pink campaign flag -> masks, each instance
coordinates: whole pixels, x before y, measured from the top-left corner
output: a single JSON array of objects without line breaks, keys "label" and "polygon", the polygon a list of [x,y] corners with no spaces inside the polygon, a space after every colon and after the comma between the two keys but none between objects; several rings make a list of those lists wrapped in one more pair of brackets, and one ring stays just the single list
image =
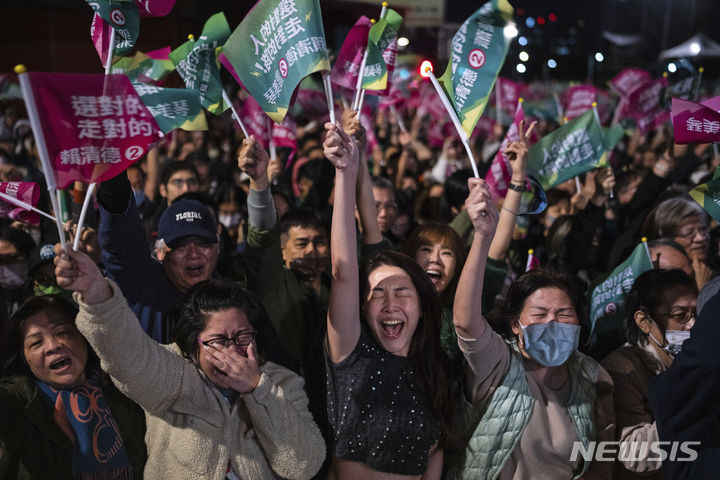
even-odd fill
[{"label": "pink campaign flag", "polygon": [[176,0],[135,0],[135,2],[138,6],[141,17],[163,17],[170,13],[175,4]]},{"label": "pink campaign flag", "polygon": [[[513,114],[519,98],[524,97],[527,91],[527,86],[504,77],[499,77],[496,82],[496,87],[500,86],[492,91],[497,95],[498,89],[500,94],[500,107],[504,111],[510,114]],[[488,102],[492,104],[493,100]]]},{"label": "pink campaign flag", "polygon": [[647,81],[651,80],[651,76],[649,72],[636,68],[627,68],[623,70],[610,81],[610,88],[621,97],[627,97],[637,88]]},{"label": "pink campaign flag", "polygon": [[563,105],[564,115],[568,121],[578,117],[592,108],[592,104],[597,101],[597,90],[594,86],[583,85],[571,87],[565,92]]},{"label": "pink campaign flag", "polygon": [[[507,186],[512,177],[512,172],[509,161],[503,153],[507,147],[511,142],[519,140],[519,134],[520,122],[526,119],[522,106],[522,102],[518,102],[513,121],[485,177],[494,200],[505,198],[508,188]],[[529,144],[534,144],[537,138],[533,135],[528,141]]]},{"label": "pink campaign flag", "polygon": [[274,142],[277,147],[291,148],[294,152],[297,146],[296,134],[297,126],[295,120],[289,115],[284,118],[282,123],[279,125],[272,123],[272,137]]},{"label": "pink campaign flag", "polygon": [[634,119],[640,134],[646,134],[669,119],[669,111],[663,106],[663,97],[662,93],[667,87],[667,79],[663,77],[654,80],[650,80],[646,82],[632,92],[628,99],[628,109],[630,113],[630,117]]},{"label": "pink campaign flag", "polygon": [[361,16],[357,21],[348,34],[342,46],[331,71],[331,77],[332,83],[354,91],[356,87],[363,56],[368,44],[368,34],[372,24],[367,17]]},{"label": "pink campaign flag", "polygon": [[720,113],[713,109],[705,105],[678,98],[672,98],[672,121],[674,132],[674,137],[675,143],[681,144],[696,143],[709,143],[720,142]]},{"label": "pink campaign flag", "polygon": [[244,100],[242,105],[238,111],[238,113],[250,135],[254,135],[256,140],[267,150],[269,147],[269,134],[268,127],[269,123],[265,113],[255,99],[248,95]]},{"label": "pink campaign flag", "polygon": [[127,76],[120,74],[76,74],[27,72],[38,114],[41,121],[48,155],[54,171],[57,188],[66,189],[74,180],[89,183],[105,181],[119,174],[146,153],[152,144],[160,139],[162,134],[155,120],[141,100]]},{"label": "pink campaign flag", "polygon": [[718,96],[702,101],[701,104],[712,109],[713,110],[717,112],[720,112],[720,96]]},{"label": "pink campaign flag", "polygon": [[38,184],[33,182],[0,182],[0,217],[16,220],[36,226],[40,224],[40,218],[39,214],[14,203],[6,197],[10,197],[35,207],[39,200],[40,192],[38,188]]}]

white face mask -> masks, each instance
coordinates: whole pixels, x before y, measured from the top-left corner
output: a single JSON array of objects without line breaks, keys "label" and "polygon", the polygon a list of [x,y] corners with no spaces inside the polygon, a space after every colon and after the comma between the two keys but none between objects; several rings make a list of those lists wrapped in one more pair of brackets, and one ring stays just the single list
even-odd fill
[{"label": "white face mask", "polygon": [[660,348],[673,357],[677,355],[681,352],[682,346],[685,341],[690,338],[690,331],[666,330],[664,335],[665,341],[664,347],[651,333],[647,333],[650,337]]},{"label": "white face mask", "polygon": [[228,229],[234,228],[238,226],[242,218],[241,213],[238,212],[230,214],[218,214],[218,221],[224,226]]}]

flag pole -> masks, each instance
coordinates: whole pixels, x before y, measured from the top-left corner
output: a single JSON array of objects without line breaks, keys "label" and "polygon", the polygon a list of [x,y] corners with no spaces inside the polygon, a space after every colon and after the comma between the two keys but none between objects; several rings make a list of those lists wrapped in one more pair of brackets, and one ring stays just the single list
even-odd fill
[{"label": "flag pole", "polygon": [[18,77],[32,128],[46,181],[52,207],[55,214],[55,219],[59,237],[63,250],[67,251],[65,235],[59,212],[60,212],[59,205],[57,198],[54,194],[56,190],[56,181],[47,150],[46,143],[42,126],[35,101],[31,83],[24,65],[17,65],[14,70]]},{"label": "flag pole", "polygon": [[277,149],[273,137],[272,128],[273,130],[273,121],[268,117],[267,121],[268,123],[267,129],[268,127],[269,146],[270,160],[272,161],[276,160],[277,156]]},{"label": "flag pole", "polygon": [[2,192],[0,192],[0,199],[2,199],[9,203],[13,204],[27,210],[29,210],[39,214],[53,221],[57,221],[56,217],[53,216],[15,197],[13,197]]},{"label": "flag pole", "polygon": [[[595,118],[599,125],[602,138],[604,144],[606,145],[605,140],[606,142],[604,130],[602,130],[602,126],[597,108],[597,102],[592,102],[592,108]],[[609,199],[614,199],[615,195],[614,194],[614,189],[611,188],[609,194]],[[610,162],[609,153],[606,149],[605,154],[607,157],[608,165]]]},{"label": "flag pole", "polygon": [[534,251],[533,249],[529,249],[528,252],[528,258],[526,264],[525,272],[527,272],[531,269],[533,262],[533,257]]},{"label": "flag pole", "polygon": [[643,244],[648,257],[653,268],[655,268],[655,264],[653,262],[649,248],[647,242],[647,237],[642,237],[641,241]]},{"label": "flag pole", "polygon": [[496,122],[502,126],[502,115],[501,106],[502,108],[501,95],[502,90],[501,87],[501,79],[499,75],[496,80],[495,86],[496,108]]},{"label": "flag pole", "polygon": [[[77,251],[79,245],[81,234],[85,221],[88,208],[97,184],[93,182],[89,184],[89,185],[86,191],[77,225],[76,233],[73,243],[73,250]],[[111,71],[115,40],[116,34],[115,29],[111,27],[107,58],[104,67],[105,76],[110,75]]]},{"label": "flag pole", "polygon": [[322,74],[323,84],[326,96],[327,103],[328,103],[330,122],[334,124],[336,121],[334,107],[334,102],[332,92],[331,80],[329,71],[323,71]]},{"label": "flag pole", "polygon": [[390,105],[389,109],[390,109],[391,113],[396,117],[398,124],[399,127],[402,132],[407,132],[407,130],[403,120],[399,113],[397,111],[394,105]]},{"label": "flag pole", "polygon": [[698,76],[694,90],[694,100],[698,99],[701,86],[702,78],[704,70],[704,67],[700,66],[698,70]]},{"label": "flag pole", "polygon": [[427,66],[424,73],[430,78],[433,85],[448,113],[457,131],[469,157],[475,178],[480,178],[478,169],[469,143],[469,139],[458,118],[454,109],[450,103],[432,70],[432,67]]},{"label": "flag pole", "polygon": [[245,137],[248,138],[250,137],[247,131],[236,110],[234,105],[224,89],[222,91],[222,97],[224,102],[227,103],[232,112],[232,116],[240,127]]},{"label": "flag pole", "polygon": [[[359,73],[358,80],[356,86],[356,91],[355,98],[353,104],[353,110],[359,113],[361,109],[364,98],[365,91],[362,87],[362,82],[367,59],[368,47],[366,46],[360,68]],[[388,3],[386,2],[382,2],[381,7],[380,19],[385,18],[387,13]],[[372,18],[371,21],[374,25],[375,21]]]}]

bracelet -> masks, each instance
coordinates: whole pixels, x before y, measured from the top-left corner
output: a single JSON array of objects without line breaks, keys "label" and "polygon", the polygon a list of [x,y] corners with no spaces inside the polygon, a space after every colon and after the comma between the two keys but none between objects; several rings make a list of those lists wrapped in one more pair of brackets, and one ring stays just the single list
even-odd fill
[{"label": "bracelet", "polygon": [[508,186],[509,189],[517,192],[522,193],[526,191],[526,187],[524,181],[522,185],[517,185],[519,184],[512,183],[512,179]]},{"label": "bracelet", "polygon": [[501,208],[506,211],[515,216],[519,215],[518,214],[518,212],[515,212],[509,209],[504,206],[501,207]]}]

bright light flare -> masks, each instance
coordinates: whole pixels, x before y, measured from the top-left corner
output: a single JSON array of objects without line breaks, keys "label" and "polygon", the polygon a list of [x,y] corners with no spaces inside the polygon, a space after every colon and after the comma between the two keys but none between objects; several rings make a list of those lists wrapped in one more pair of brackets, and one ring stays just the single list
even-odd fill
[{"label": "bright light flare", "polygon": [[397,41],[398,46],[403,47],[405,47],[409,45],[409,39],[406,37],[399,37]]},{"label": "bright light flare", "polygon": [[431,71],[432,73],[433,71],[433,67],[432,63],[428,60],[424,60],[421,64],[420,69],[420,75],[425,78],[429,77]]},{"label": "bright light flare", "polygon": [[525,51],[521,51],[519,54],[519,59],[524,62],[528,61],[529,59],[529,54]]},{"label": "bright light flare", "polygon": [[505,37],[508,38],[515,38],[518,34],[519,33],[515,24],[511,23],[504,27],[503,32]]}]

